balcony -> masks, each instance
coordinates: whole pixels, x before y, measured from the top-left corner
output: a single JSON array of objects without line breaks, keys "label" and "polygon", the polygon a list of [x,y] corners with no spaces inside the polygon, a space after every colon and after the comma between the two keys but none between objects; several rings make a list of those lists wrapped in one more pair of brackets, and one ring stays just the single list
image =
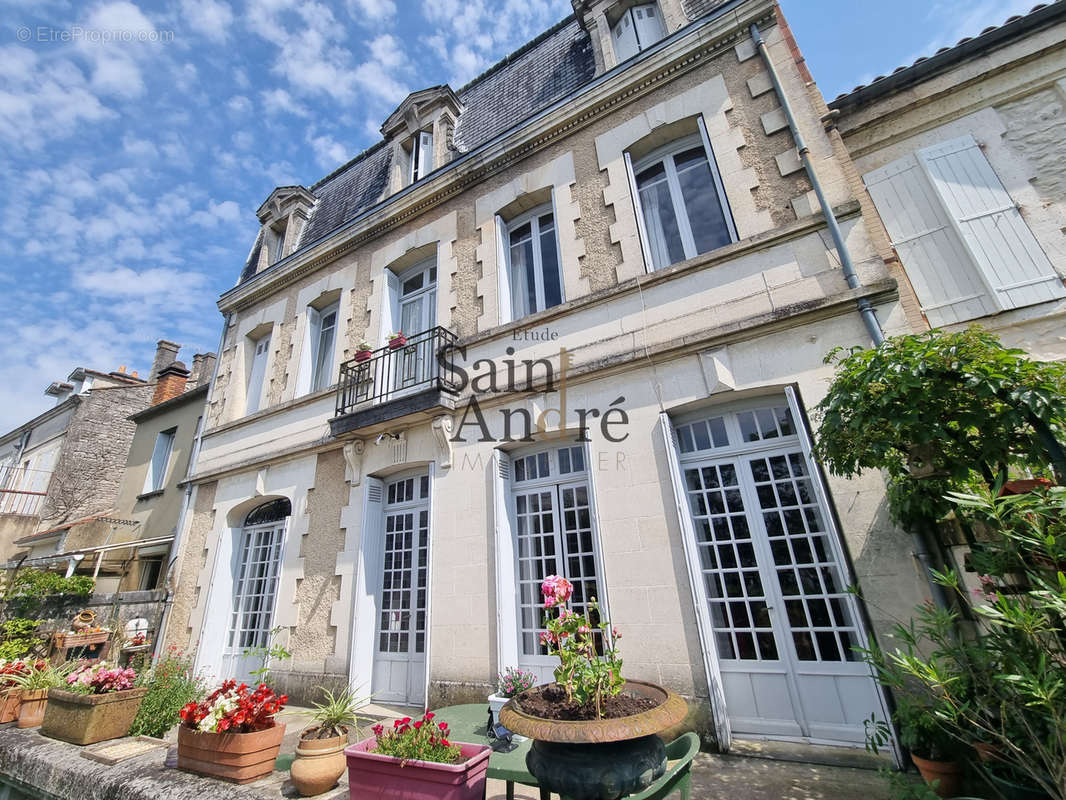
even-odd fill
[{"label": "balcony", "polygon": [[381,347],[363,360],[352,359],[342,364],[337,389],[336,414],[330,421],[331,433],[336,436],[358,430],[371,428],[401,417],[425,418],[454,409],[458,385],[446,366],[440,363],[438,356],[457,342],[457,335],[439,326],[409,337],[403,347]]},{"label": "balcony", "polygon": [[39,515],[41,507],[47,495],[47,491],[52,475],[51,471],[38,470],[15,466],[2,466],[0,470],[0,514],[35,517]]}]

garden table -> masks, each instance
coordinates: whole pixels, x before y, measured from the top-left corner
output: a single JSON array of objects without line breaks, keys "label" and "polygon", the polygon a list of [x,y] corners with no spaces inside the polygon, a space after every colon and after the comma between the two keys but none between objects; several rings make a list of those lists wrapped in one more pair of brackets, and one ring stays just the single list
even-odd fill
[{"label": "garden table", "polygon": [[[494,741],[489,738],[487,729],[488,707],[487,702],[451,706],[435,709],[436,721],[447,722],[450,729],[450,738],[454,741],[491,745]],[[505,781],[507,800],[513,800],[515,783],[539,788],[536,779],[526,770],[525,759],[533,741],[527,740],[515,743],[518,747],[507,753],[493,752],[489,759],[488,777]],[[546,789],[540,788],[540,800],[549,800],[550,796]]]}]

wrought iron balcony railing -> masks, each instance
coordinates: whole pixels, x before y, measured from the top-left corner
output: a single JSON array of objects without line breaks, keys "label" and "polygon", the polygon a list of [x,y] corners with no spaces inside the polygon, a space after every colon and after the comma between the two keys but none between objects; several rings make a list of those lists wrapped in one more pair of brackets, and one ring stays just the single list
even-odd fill
[{"label": "wrought iron balcony railing", "polygon": [[30,469],[11,465],[0,466],[0,514],[8,514],[26,516],[38,516],[47,492],[52,475],[51,471]]},{"label": "wrought iron balcony railing", "polygon": [[337,390],[336,413],[337,417],[377,405],[395,401],[430,390],[454,393],[458,387],[448,369],[439,362],[438,356],[457,341],[456,335],[439,326],[408,337],[405,344],[397,347],[387,346],[372,351],[368,358],[348,360],[341,365]]}]

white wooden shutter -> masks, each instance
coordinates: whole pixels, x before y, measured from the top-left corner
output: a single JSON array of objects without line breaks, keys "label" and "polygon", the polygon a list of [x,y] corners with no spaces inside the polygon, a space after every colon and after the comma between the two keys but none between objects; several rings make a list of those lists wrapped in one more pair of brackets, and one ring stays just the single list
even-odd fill
[{"label": "white wooden shutter", "polygon": [[378,611],[378,586],[383,567],[383,516],[384,482],[379,478],[367,476],[364,480],[363,514],[360,535],[360,544],[354,598],[354,632],[351,648],[350,680],[353,685],[370,686],[373,674],[374,655],[376,650]]},{"label": "white wooden shutter", "polygon": [[[592,449],[591,442],[584,442],[583,455],[585,460],[588,490],[589,506],[592,525],[594,554],[596,561],[596,565],[599,587],[599,592],[597,599],[607,619],[611,620],[611,615],[609,599],[609,591],[602,545],[600,519],[598,512],[596,478],[596,467],[595,454]],[[558,458],[557,452],[553,457]]]},{"label": "white wooden shutter", "polygon": [[498,449],[493,452],[492,465],[492,478],[494,505],[494,519],[497,617],[497,669],[502,671],[509,667],[517,667],[519,663],[518,632],[517,578],[515,574],[514,523],[511,507],[512,460],[508,453]]},{"label": "white wooden shutter", "polygon": [[431,132],[423,131],[419,133],[419,155],[418,174],[419,178],[423,177],[433,169],[433,135]]},{"label": "white wooden shutter", "polygon": [[697,121],[701,138],[721,205],[724,218],[731,237],[731,241],[735,242],[739,239],[725,186],[721,178],[703,114],[698,114]]},{"label": "white wooden shutter", "polygon": [[1004,309],[1034,304],[1066,296],[1062,282],[997,175],[972,136],[968,135],[918,151],[918,159],[952,218],[976,265],[981,270],[999,305]]},{"label": "white wooden shutter", "polygon": [[643,50],[663,38],[665,30],[661,16],[655,3],[635,7],[632,10],[639,48]]},{"label": "white wooden shutter", "polygon": [[252,343],[253,355],[248,381],[246,396],[246,413],[250,414],[256,412],[260,406],[265,379],[266,365],[270,341],[270,334],[266,334]]},{"label": "white wooden shutter", "polygon": [[931,325],[936,327],[995,313],[999,310],[992,293],[975,267],[949,216],[912,153],[864,176],[864,181],[913,286],[919,302]]},{"label": "white wooden shutter", "polygon": [[631,13],[627,10],[612,29],[612,39],[616,61],[621,62],[636,54],[639,50],[636,31]]},{"label": "white wooden shutter", "polygon": [[501,216],[495,215],[494,220],[497,254],[497,266],[499,319],[500,325],[512,321],[513,317],[511,287],[511,281],[507,243],[507,225]]},{"label": "white wooden shutter", "polygon": [[688,568],[698,634],[700,641],[718,745],[721,752],[728,752],[731,742],[731,731],[712,625],[704,595],[703,578],[695,536],[679,461],[677,443],[673,426],[667,413],[661,412],[659,416],[660,429],[663,435],[678,520]]},{"label": "white wooden shutter", "polygon": [[[382,347],[387,344],[389,335],[397,331],[400,324],[399,298],[400,292],[400,281],[398,275],[391,270],[386,268],[384,272],[384,294],[381,300],[381,311],[380,342]],[[409,334],[415,332],[404,332]]]},{"label": "white wooden shutter", "polygon": [[644,263],[646,272],[654,271],[655,267],[646,225],[643,213],[630,153],[625,150],[624,158],[630,189]]}]

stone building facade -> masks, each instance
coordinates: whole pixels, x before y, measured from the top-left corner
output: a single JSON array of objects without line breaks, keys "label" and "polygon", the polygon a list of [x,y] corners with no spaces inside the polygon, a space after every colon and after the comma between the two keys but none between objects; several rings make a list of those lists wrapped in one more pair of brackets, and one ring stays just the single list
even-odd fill
[{"label": "stone building facade", "polygon": [[[825,475],[811,456],[810,409],[827,390],[827,351],[872,343],[856,306],[869,305],[886,335],[925,326],[897,266],[838,131],[823,127],[826,108],[776,4],[763,0],[622,2],[574,0],[574,14],[460,90],[434,86],[409,96],[383,124],[383,140],[313,186],[278,187],[257,212],[263,227],[237,285],[220,298],[226,326],[195,467],[167,641],[197,648],[198,667],[216,675],[247,674],[258,648],[280,641],[293,658],[273,665],[272,678],[296,698],[324,682],[361,684],[383,702],[436,705],[483,699],[499,670],[515,665],[549,676],[550,662],[539,645],[539,579],[553,572],[574,580],[582,603],[595,596],[620,631],[627,676],[662,683],[690,699],[691,723],[727,749],[732,736],[766,736],[861,746],[864,718],[885,715],[885,701],[850,647],[883,630],[926,592],[905,534],[890,524],[878,475],[843,480]],[[832,216],[826,218],[794,139],[787,103]],[[858,277],[848,284],[832,234],[836,225]],[[870,606],[846,591],[858,580]]]}]

